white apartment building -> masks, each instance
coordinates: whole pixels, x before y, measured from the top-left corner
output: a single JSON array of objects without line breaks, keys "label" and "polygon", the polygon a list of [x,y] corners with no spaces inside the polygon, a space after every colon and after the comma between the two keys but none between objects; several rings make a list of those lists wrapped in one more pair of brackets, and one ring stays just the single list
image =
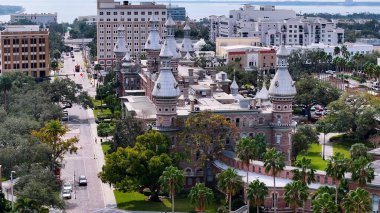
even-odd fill
[{"label": "white apartment building", "polygon": [[116,60],[113,51],[117,38],[117,30],[120,25],[124,26],[126,34],[125,38],[131,54],[133,56],[138,56],[143,55],[145,43],[149,33],[150,27],[149,21],[153,16],[160,21],[158,28],[161,38],[165,39],[165,29],[164,25],[167,18],[167,10],[166,5],[158,4],[151,2],[142,2],[137,5],[131,5],[128,1],[118,2],[114,0],[97,0],[97,34],[98,38],[97,43],[97,58],[100,64],[108,70],[111,69]]},{"label": "white apartment building", "polygon": [[239,10],[230,10],[230,17],[222,16],[210,16],[211,25],[210,34],[210,38],[216,40],[217,37],[259,37],[263,45],[268,46],[278,46],[283,43],[287,45],[306,45],[314,43],[321,43],[329,45],[341,44],[344,43],[344,30],[336,27],[336,22],[330,22],[322,18],[297,17],[295,12],[291,10],[278,10],[273,6],[261,6],[257,11],[254,6],[245,6]]},{"label": "white apartment building", "polygon": [[11,17],[11,22],[17,22],[21,20],[28,20],[33,22],[37,24],[45,25],[51,23],[57,23],[57,13],[37,13],[29,14],[23,13],[21,14],[12,14]]},{"label": "white apartment building", "polygon": [[[334,55],[334,51],[335,47],[339,47],[341,49],[343,45],[335,45],[315,44],[310,44],[312,45],[302,46],[296,45],[290,46],[286,46],[286,49],[290,52],[294,50],[300,49],[305,50],[321,50],[334,57],[343,57],[342,52],[338,55]],[[374,52],[374,46],[370,44],[354,43],[346,43],[344,44],[347,48],[347,50],[350,54],[352,56],[356,54],[370,54]]]}]

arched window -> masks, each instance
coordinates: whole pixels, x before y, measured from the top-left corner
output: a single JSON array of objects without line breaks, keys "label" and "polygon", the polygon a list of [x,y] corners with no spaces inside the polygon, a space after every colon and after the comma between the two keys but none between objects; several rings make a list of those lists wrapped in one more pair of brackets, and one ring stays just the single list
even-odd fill
[{"label": "arched window", "polygon": [[276,118],[276,120],[277,124],[281,124],[281,115],[277,115]]},{"label": "arched window", "polygon": [[204,174],[203,173],[203,169],[202,168],[198,168],[194,171],[196,171],[196,176],[203,176]]},{"label": "arched window", "polygon": [[375,194],[372,196],[372,205],[373,205],[372,209],[374,213],[378,213],[379,209],[379,196]]},{"label": "arched window", "polygon": [[186,168],[185,171],[185,176],[191,176],[192,174],[192,169],[190,168]]},{"label": "arched window", "polygon": [[273,208],[278,205],[275,204],[277,203],[278,195],[276,192],[274,193],[272,193],[272,208]]}]

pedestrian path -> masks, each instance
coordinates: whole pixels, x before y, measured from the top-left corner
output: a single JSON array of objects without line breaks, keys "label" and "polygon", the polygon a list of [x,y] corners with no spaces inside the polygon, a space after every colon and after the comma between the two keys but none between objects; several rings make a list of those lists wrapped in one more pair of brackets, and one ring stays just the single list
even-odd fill
[{"label": "pedestrian path", "polygon": [[332,143],[330,142],[330,138],[337,135],[339,135],[342,133],[327,133],[325,137],[323,133],[322,133],[320,134],[319,135],[319,142],[321,145],[322,151],[321,149],[321,154],[323,157],[323,151],[325,151],[325,159],[327,160],[331,158],[334,155]]}]

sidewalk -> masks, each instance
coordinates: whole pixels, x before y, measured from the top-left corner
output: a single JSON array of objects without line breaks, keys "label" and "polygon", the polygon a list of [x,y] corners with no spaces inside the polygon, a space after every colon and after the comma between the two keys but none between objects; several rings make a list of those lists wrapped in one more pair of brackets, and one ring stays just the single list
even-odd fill
[{"label": "sidewalk", "polygon": [[[325,160],[330,159],[330,157],[334,155],[332,143],[330,143],[330,138],[337,135],[339,135],[342,133],[327,133],[325,137],[325,146],[326,144],[325,151]],[[323,149],[324,143],[324,134],[322,133],[320,134],[319,135],[319,142],[321,145],[322,150],[321,151],[322,156],[323,156],[323,152],[324,148]]]}]

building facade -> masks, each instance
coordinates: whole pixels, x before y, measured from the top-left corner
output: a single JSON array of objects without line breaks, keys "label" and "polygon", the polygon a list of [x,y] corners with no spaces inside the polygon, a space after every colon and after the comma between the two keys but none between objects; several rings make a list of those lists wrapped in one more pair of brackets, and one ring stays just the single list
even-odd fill
[{"label": "building facade", "polygon": [[28,20],[37,24],[43,25],[47,25],[51,23],[57,23],[57,13],[41,13],[29,14],[24,13],[20,14],[11,14],[11,22],[17,22],[23,20]]},{"label": "building facade", "polygon": [[168,16],[171,16],[174,21],[185,21],[186,19],[186,9],[185,7],[181,7],[177,6],[169,5],[167,9],[168,13]]},{"label": "building facade", "polygon": [[30,76],[41,78],[49,75],[49,37],[49,33],[47,29],[40,29],[38,25],[8,25],[4,30],[0,32],[0,74],[10,72],[21,71]]},{"label": "building facade", "polygon": [[117,39],[117,30],[120,24],[125,28],[125,38],[131,54],[131,56],[141,56],[144,52],[144,47],[149,33],[150,25],[148,21],[153,16],[158,19],[159,23],[158,27],[158,31],[161,37],[165,38],[165,31],[164,24],[167,19],[167,9],[165,5],[156,4],[153,2],[143,2],[138,5],[132,5],[127,1],[123,1],[122,3],[112,0],[98,0],[97,3],[97,58],[100,64],[108,70],[112,68],[116,60],[113,50]]},{"label": "building facade", "polygon": [[245,6],[239,10],[231,10],[229,17],[223,16],[210,16],[210,20],[211,24],[210,29],[210,38],[215,40],[219,37],[259,37],[263,45],[270,46],[280,46],[281,44],[292,45],[308,45],[314,43],[321,43],[329,45],[344,44],[344,30],[337,27],[335,22],[316,17],[310,17],[296,16],[295,12],[291,10],[279,10],[272,6],[261,6],[257,11],[254,6]]},{"label": "building facade", "polygon": [[96,25],[97,21],[97,16],[95,15],[91,15],[87,16],[79,16],[78,19],[80,21],[84,21],[87,23],[85,24],[92,25]]}]

